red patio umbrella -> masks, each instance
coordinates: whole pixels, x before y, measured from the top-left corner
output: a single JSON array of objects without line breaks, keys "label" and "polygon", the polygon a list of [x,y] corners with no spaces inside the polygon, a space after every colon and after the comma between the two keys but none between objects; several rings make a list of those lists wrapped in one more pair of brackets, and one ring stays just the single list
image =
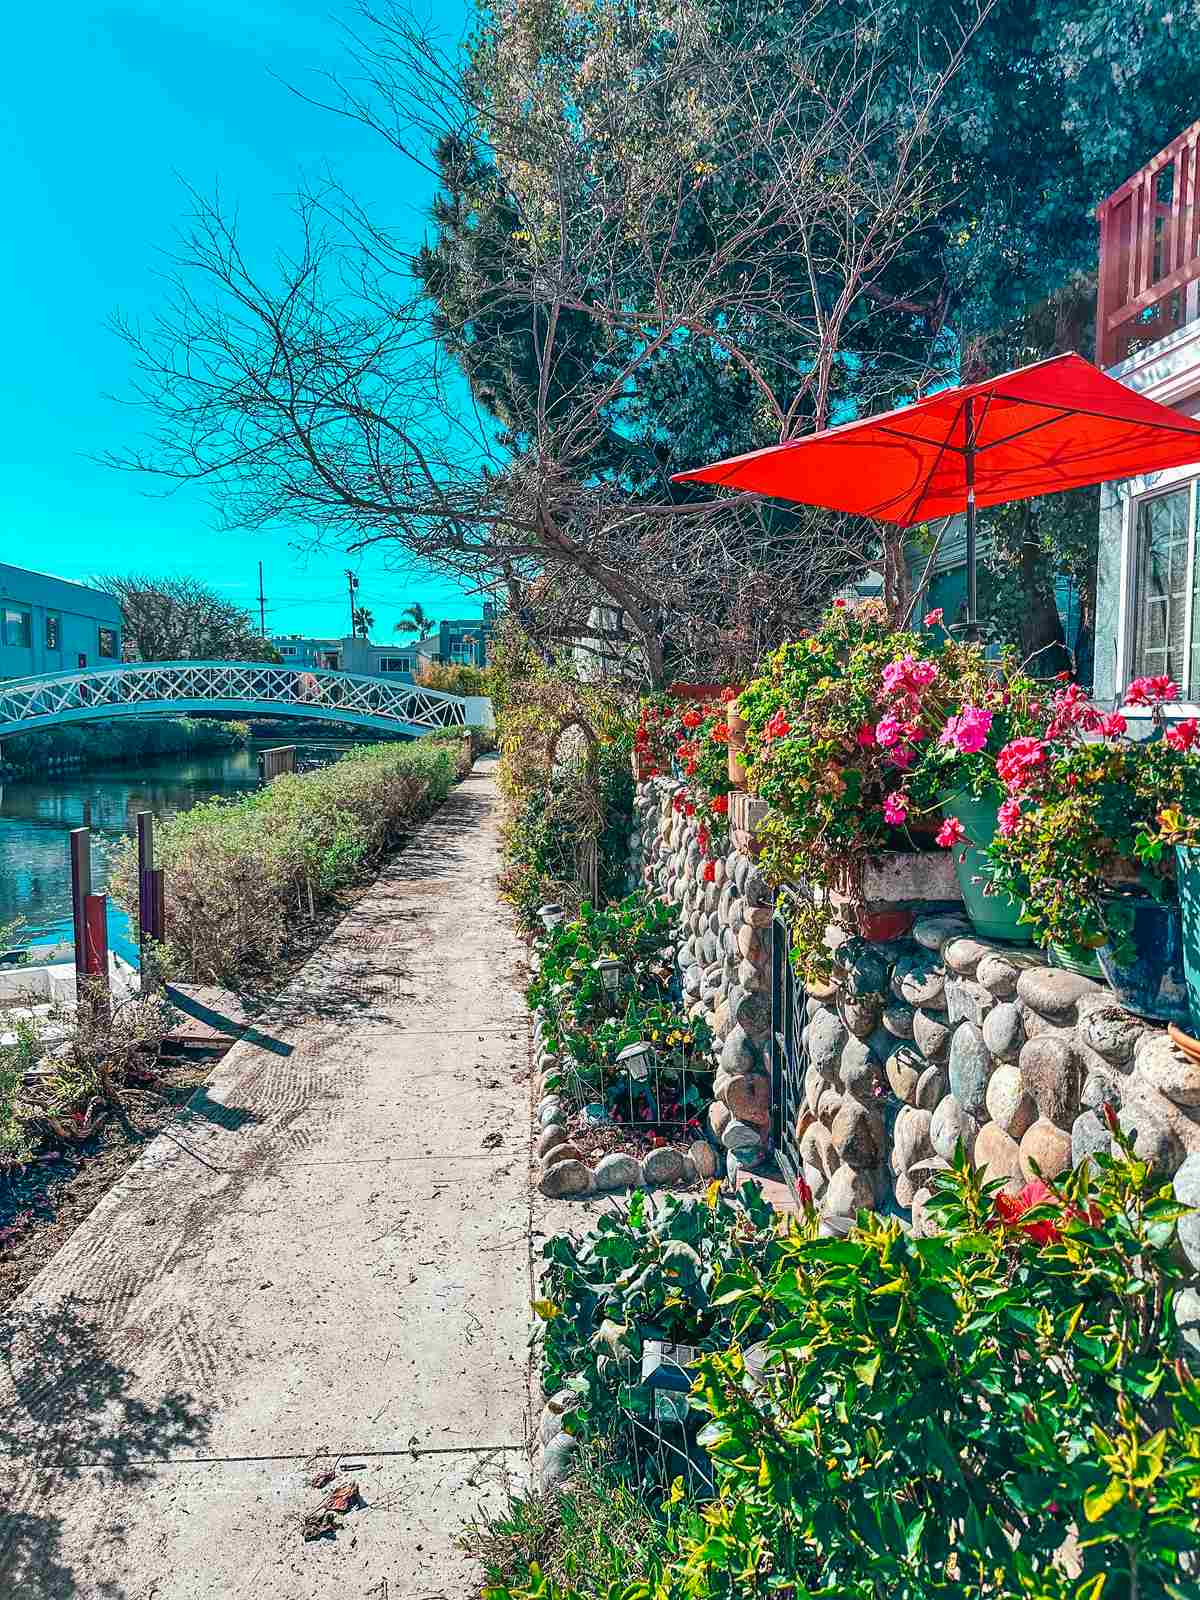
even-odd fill
[{"label": "red patio umbrella", "polygon": [[675,475],[671,481],[710,483],[873,518],[904,527],[965,511],[969,625],[976,622],[975,508],[1024,499],[1051,492],[1127,478],[1163,468],[1200,461],[1200,423],[1140,395],[1108,377],[1075,352],[1053,357],[981,382],[949,389],[901,408]]}]

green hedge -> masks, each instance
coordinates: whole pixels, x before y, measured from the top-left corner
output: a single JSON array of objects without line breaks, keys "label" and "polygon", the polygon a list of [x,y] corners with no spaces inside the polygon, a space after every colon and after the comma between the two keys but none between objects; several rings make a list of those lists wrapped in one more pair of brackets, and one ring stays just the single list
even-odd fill
[{"label": "green hedge", "polygon": [[249,738],[248,724],[180,716],[172,718],[120,718],[108,723],[93,722],[36,730],[7,737],[0,752],[0,764],[30,775],[46,771],[52,759],[67,759],[86,767],[159,759],[177,755],[242,747]]},{"label": "green hedge", "polygon": [[[268,976],[285,952],[332,903],[337,892],[364,875],[409,828],[443,801],[456,779],[452,753],[434,743],[417,742],[357,747],[334,763],[310,774],[288,774],[244,798],[210,800],[157,825],[157,861],[164,871],[167,960],[171,971],[183,979],[229,983]],[[136,853],[131,841],[115,863],[111,889],[121,904],[134,913],[137,905]]]}]

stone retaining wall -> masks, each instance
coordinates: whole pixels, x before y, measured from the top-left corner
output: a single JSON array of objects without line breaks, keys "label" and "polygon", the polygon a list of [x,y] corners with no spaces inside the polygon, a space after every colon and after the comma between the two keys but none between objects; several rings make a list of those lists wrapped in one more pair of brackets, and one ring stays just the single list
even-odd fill
[{"label": "stone retaining wall", "polygon": [[[1164,1029],[1124,1011],[1104,984],[1046,965],[1042,951],[981,942],[960,911],[917,916],[909,935],[883,944],[836,933],[832,981],[809,988],[803,1037],[808,1062],[803,1105],[796,1128],[805,1178],[825,1215],[846,1216],[865,1206],[895,1213],[923,1233],[932,1172],[947,1165],[960,1137],[974,1162],[1013,1193],[1034,1176],[1033,1161],[1051,1179],[1112,1142],[1101,1109],[1109,1103],[1142,1157],[1157,1166],[1182,1203],[1200,1207],[1200,1065],[1173,1046]],[[684,938],[678,959],[691,1014],[704,1013],[716,1034],[719,1069],[708,1125],[735,1165],[755,1167],[766,1159],[771,1115],[769,1075],[771,889],[754,861],[753,828],[763,804],[743,795],[731,796],[732,848],[704,882],[695,822],[673,808],[680,784],[661,777],[638,785],[631,859],[633,881],[679,905]],[[1181,1291],[1177,1307],[1190,1344],[1200,1353],[1200,1294],[1195,1283]],[[947,875],[948,853],[931,857],[924,901],[945,901],[955,890]],[[1199,1215],[1181,1224],[1180,1243],[1193,1269],[1200,1275]]]},{"label": "stone retaining wall", "polygon": [[634,883],[679,906],[683,939],[677,958],[690,1016],[704,1015],[715,1035],[718,1067],[708,1127],[723,1149],[741,1166],[758,1166],[767,1154],[771,1110],[768,1047],[770,1028],[770,930],[773,902],[772,890],[745,847],[752,847],[735,809],[745,796],[734,796],[733,849],[714,860],[712,881],[704,880],[697,822],[675,808],[675,797],[684,793],[681,783],[660,777],[637,786],[631,867]]}]

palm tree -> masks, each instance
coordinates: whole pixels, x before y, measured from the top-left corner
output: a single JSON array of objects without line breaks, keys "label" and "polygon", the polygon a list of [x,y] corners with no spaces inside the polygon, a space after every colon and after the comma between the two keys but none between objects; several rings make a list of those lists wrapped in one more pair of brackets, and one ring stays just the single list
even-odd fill
[{"label": "palm tree", "polygon": [[423,637],[435,626],[435,619],[425,611],[420,602],[415,602],[409,606],[395,626],[394,632],[411,632]]},{"label": "palm tree", "polygon": [[373,614],[367,607],[356,607],[353,611],[353,627],[355,636],[367,640],[375,620]]}]

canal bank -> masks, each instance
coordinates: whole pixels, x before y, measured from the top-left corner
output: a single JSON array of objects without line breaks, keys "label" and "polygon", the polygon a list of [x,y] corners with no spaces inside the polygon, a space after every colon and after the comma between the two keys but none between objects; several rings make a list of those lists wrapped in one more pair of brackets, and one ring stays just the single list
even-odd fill
[{"label": "canal bank", "polygon": [[[476,1574],[457,1546],[458,1531],[480,1504],[495,1509],[527,1475],[530,1242],[527,1018],[516,979],[523,952],[498,898],[498,805],[489,763],[482,763],[392,861],[195,1098],[171,1139],[159,1138],[82,1225],[1,1324],[0,1588],[38,1595],[105,1594],[191,1600],[213,1596],[466,1595]],[[328,1536],[306,1543],[302,1524],[327,1495],[326,1472],[355,1485],[359,1503]]]},{"label": "canal bank", "polygon": [[[236,797],[259,787],[258,754],[272,739],[217,751],[175,756],[136,767],[118,765],[37,777],[25,777],[0,784],[0,927],[18,917],[25,923],[22,939],[41,945],[72,938],[68,837],[72,829],[90,824],[93,834],[93,861],[97,893],[106,888],[112,852],[136,830],[136,813],[149,810],[158,818],[171,817],[212,796]],[[109,902],[109,947],[127,959],[136,960],[136,947],[125,912]],[[298,754],[305,762],[332,761],[352,746],[353,741],[310,740],[298,746]]]}]

